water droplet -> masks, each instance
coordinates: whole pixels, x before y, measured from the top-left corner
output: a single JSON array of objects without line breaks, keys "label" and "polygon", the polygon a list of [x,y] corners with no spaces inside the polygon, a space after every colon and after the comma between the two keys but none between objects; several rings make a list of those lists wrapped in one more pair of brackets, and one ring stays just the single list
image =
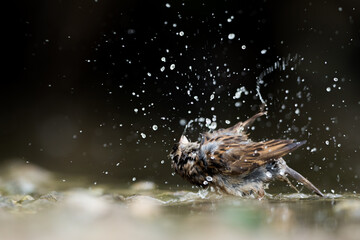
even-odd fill
[{"label": "water droplet", "polygon": [[210,176],[206,176],[206,180],[210,182],[214,179]]},{"label": "water droplet", "polygon": [[231,40],[235,38],[235,34],[234,33],[230,33],[228,36],[228,39]]},{"label": "water droplet", "polygon": [[266,49],[262,49],[264,50],[261,50],[261,54],[266,54],[267,50]]},{"label": "water droplet", "polygon": [[209,129],[216,129],[217,125],[217,123],[216,122],[212,122],[209,126]]},{"label": "water droplet", "polygon": [[136,32],[135,29],[128,29],[128,34],[130,35],[135,33]]},{"label": "water droplet", "polygon": [[327,92],[330,92],[331,90],[330,86],[329,88],[328,86],[326,89]]},{"label": "water droplet", "polygon": [[133,182],[136,181],[136,177],[133,177],[132,180]]},{"label": "water droplet", "polygon": [[187,122],[185,119],[181,119],[179,122],[179,123],[181,126],[185,126]]},{"label": "water droplet", "polygon": [[172,7],[171,6],[169,3],[167,3],[164,5],[168,8]]},{"label": "water droplet", "polygon": [[141,137],[145,139],[146,138],[146,134],[145,133],[141,133]]},{"label": "water droplet", "polygon": [[153,125],[152,128],[154,131],[158,130],[158,126],[157,125]]},{"label": "water droplet", "polygon": [[175,68],[175,64],[171,64],[170,66],[170,70],[174,70]]}]

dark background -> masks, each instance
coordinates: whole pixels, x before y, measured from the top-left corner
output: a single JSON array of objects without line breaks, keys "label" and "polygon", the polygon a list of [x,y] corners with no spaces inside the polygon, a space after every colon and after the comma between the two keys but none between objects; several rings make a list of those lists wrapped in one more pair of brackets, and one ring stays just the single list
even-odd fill
[{"label": "dark background", "polygon": [[[359,85],[360,41],[360,4],[356,1],[139,1],[73,0],[69,1],[18,1],[5,10],[11,13],[5,22],[4,36],[4,74],[1,82],[0,161],[19,159],[65,174],[87,175],[92,182],[115,182],[127,184],[135,180],[150,180],[164,187],[189,186],[177,176],[172,176],[168,151],[184,130],[183,121],[197,120],[187,132],[192,140],[196,140],[200,132],[209,130],[206,126],[199,124],[199,118],[209,118],[216,122],[218,127],[225,127],[245,119],[257,112],[261,103],[256,94],[257,78],[268,68],[285,63],[284,69],[272,69],[266,74],[261,85],[261,94],[268,105],[269,115],[256,123],[252,136],[254,140],[274,138],[293,138],[308,141],[306,146],[286,158],[290,165],[310,179],[321,189],[341,191],[359,191],[360,164],[359,160],[360,142],[359,129],[360,107]],[[241,86],[248,90],[238,99],[233,97]],[[228,36],[235,33],[234,39]]]}]

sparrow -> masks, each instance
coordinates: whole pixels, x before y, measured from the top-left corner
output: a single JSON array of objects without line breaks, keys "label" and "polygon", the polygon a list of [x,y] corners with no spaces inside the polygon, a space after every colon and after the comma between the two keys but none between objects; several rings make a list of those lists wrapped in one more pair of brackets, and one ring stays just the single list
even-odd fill
[{"label": "sparrow", "polygon": [[305,144],[307,140],[303,141],[277,139],[265,141],[254,142],[249,138],[248,129],[258,117],[265,115],[267,112],[262,110],[244,122],[240,122],[229,128],[219,130],[211,132],[203,133],[200,142],[190,142],[186,136],[182,135],[179,142],[175,144],[170,154],[170,157],[172,161],[171,165],[175,172],[192,184],[206,188],[210,186],[220,191],[231,195],[240,196],[253,196],[260,199],[265,196],[265,189],[267,189],[270,182],[276,180],[286,181],[293,188],[299,192],[291,183],[287,176],[290,176],[318,195],[322,197],[324,196],[313,184],[299,173],[288,166],[283,158],[287,154],[295,150]]}]

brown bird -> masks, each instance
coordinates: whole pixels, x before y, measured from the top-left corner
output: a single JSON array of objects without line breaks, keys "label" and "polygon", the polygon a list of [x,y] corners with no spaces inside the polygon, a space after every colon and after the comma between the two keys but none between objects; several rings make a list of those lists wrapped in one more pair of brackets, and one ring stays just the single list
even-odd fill
[{"label": "brown bird", "polygon": [[182,134],[179,143],[175,144],[170,154],[172,161],[172,167],[179,175],[193,184],[204,187],[211,186],[225,193],[238,196],[243,196],[252,195],[258,198],[264,197],[265,191],[268,187],[269,182],[276,180],[286,181],[292,187],[298,191],[291,183],[287,177],[290,176],[318,195],[323,197],[323,195],[314,185],[300,174],[288,166],[282,157],[303,145],[306,141],[297,142],[294,140],[283,140],[279,139],[266,141],[256,142],[251,141],[248,137],[247,131],[256,118],[257,118],[267,113],[262,111],[244,122],[240,122],[232,127],[202,134],[202,138],[201,142],[189,142],[187,138]]}]

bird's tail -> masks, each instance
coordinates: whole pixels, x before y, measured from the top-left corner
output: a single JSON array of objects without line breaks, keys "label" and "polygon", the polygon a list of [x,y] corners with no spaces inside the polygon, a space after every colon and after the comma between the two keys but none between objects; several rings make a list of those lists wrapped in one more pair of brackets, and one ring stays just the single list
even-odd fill
[{"label": "bird's tail", "polygon": [[303,183],[305,187],[312,191],[316,194],[322,197],[324,197],[324,195],[308,180],[299,173],[294,170],[291,168],[287,166],[286,165],[285,172],[286,173],[297,181]]}]

